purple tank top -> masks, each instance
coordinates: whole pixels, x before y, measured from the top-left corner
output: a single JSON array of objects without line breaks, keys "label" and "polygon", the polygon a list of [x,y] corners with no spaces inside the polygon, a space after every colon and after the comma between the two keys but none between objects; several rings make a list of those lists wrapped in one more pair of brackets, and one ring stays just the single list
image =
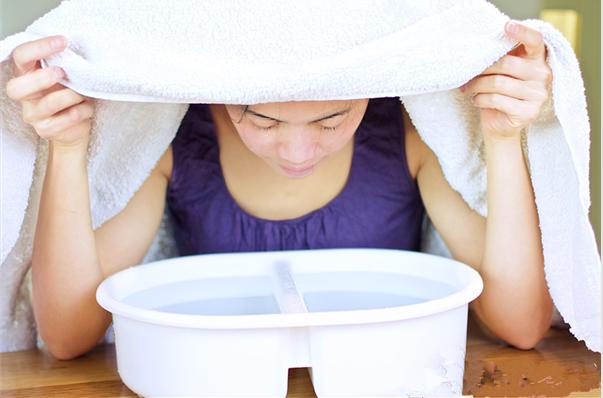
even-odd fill
[{"label": "purple tank top", "polygon": [[424,211],[417,184],[410,175],[405,154],[402,112],[399,98],[371,98],[364,116],[354,136],[354,149],[350,173],[342,191],[323,207],[293,219],[275,221],[258,218],[244,211],[236,202],[227,189],[219,160],[219,149],[209,104],[191,104],[172,143],[173,155],[173,170],[167,192],[167,204],[172,217],[172,226],[180,255],[226,252],[336,248],[385,248],[415,250],[419,249],[422,218]]}]

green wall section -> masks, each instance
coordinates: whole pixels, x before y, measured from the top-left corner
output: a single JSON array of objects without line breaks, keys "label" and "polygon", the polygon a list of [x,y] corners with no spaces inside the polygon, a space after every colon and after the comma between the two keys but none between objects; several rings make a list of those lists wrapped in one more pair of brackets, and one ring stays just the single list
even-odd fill
[{"label": "green wall section", "polygon": [[58,0],[0,0],[0,37],[4,37],[21,31],[38,18],[57,6],[61,2]]}]

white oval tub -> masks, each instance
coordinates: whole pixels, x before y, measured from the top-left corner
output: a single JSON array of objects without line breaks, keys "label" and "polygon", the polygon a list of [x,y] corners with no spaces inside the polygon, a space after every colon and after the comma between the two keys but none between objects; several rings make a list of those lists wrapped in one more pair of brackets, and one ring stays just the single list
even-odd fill
[{"label": "white oval tub", "polygon": [[125,384],[135,392],[145,397],[176,396],[231,396],[286,397],[288,368],[308,366],[317,397],[342,396],[434,396],[461,395],[464,366],[468,304],[481,293],[483,285],[479,274],[467,265],[445,258],[414,252],[378,249],[330,249],[314,250],[201,255],[175,258],[129,268],[106,279],[97,289],[97,299],[101,306],[112,313],[119,373]]}]

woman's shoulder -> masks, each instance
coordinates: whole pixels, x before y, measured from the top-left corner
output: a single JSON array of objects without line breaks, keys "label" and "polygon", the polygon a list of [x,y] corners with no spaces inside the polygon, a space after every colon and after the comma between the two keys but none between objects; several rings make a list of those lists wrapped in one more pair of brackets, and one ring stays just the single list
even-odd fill
[{"label": "woman's shoulder", "polygon": [[401,104],[405,135],[404,135],[407,160],[412,177],[416,179],[420,168],[428,160],[435,156],[429,147],[424,142],[419,134],[403,104]]},{"label": "woman's shoulder", "polygon": [[162,175],[169,181],[171,177],[172,173],[173,165],[173,158],[172,145],[170,144],[161,157],[157,163],[155,167],[155,171],[156,171]]}]

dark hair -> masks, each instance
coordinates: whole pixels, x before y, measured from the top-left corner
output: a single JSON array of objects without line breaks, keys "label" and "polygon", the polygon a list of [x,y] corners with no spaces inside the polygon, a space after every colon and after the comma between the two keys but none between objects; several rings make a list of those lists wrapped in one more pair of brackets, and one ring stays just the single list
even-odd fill
[{"label": "dark hair", "polygon": [[240,117],[238,121],[236,122],[237,124],[240,123],[248,109],[249,105],[245,105],[242,112]]}]

